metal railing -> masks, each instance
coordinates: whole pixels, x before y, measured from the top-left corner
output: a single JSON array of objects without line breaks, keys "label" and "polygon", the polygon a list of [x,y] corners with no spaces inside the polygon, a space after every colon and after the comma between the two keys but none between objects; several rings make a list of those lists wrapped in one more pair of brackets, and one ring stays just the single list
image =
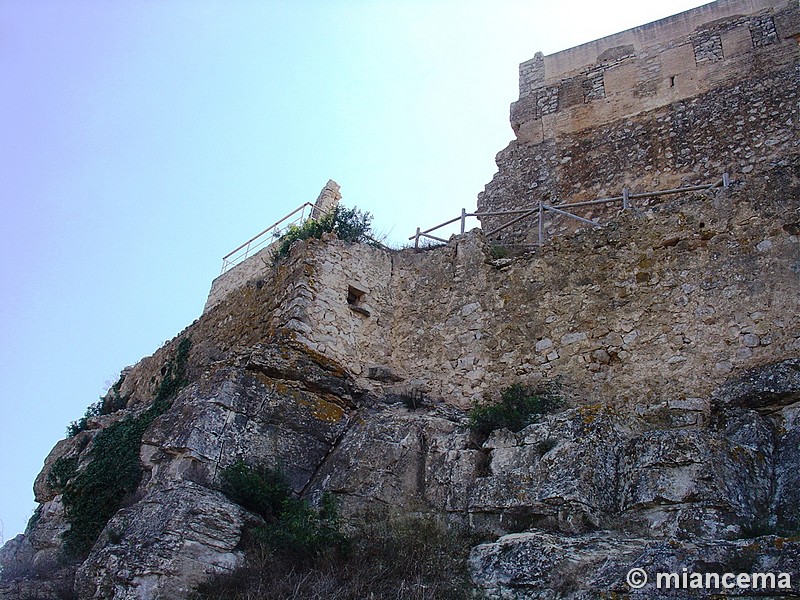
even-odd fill
[{"label": "metal railing", "polygon": [[621,201],[623,210],[633,209],[633,199],[656,197],[672,194],[706,190],[722,187],[727,188],[730,184],[729,173],[724,173],[719,181],[714,183],[662,190],[653,192],[631,193],[627,187],[623,189],[622,195],[613,197],[554,205],[545,203],[541,199],[536,206],[530,208],[511,210],[475,212],[469,213],[462,208],[461,215],[423,231],[418,226],[415,234],[407,238],[415,242],[414,247],[418,249],[420,238],[430,239],[443,243],[448,243],[445,239],[429,234],[432,232],[460,221],[460,234],[466,233],[466,219],[471,216],[476,218],[510,215],[515,217],[484,234],[489,237],[525,219],[536,215],[538,236],[537,245],[541,247],[544,242],[544,213],[548,211],[556,214],[574,219],[582,223],[595,227],[601,226],[601,223],[576,215],[564,209],[571,209],[597,205],[603,205]]},{"label": "metal railing", "polygon": [[223,259],[221,274],[240,263],[253,253],[275,241],[291,226],[304,222],[310,218],[319,218],[315,213],[315,204],[306,202],[278,221],[241,245],[226,255]]}]

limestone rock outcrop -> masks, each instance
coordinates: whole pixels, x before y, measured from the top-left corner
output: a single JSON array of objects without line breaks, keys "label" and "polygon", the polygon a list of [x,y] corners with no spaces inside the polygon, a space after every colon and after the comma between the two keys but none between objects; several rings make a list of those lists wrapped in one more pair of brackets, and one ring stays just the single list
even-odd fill
[{"label": "limestone rock outcrop", "polygon": [[[606,404],[578,403],[514,433],[502,428],[486,437],[469,430],[464,411],[426,397],[412,410],[389,384],[385,393],[362,389],[343,367],[289,339],[234,351],[228,360],[203,365],[196,345],[190,361],[190,382],[177,395],[171,407],[146,430],[139,453],[146,474],[133,497],[108,522],[86,559],[71,568],[79,598],[181,598],[208,575],[236,568],[244,559],[239,543],[246,524],[259,520],[217,491],[219,469],[237,460],[270,462],[283,468],[294,491],[313,499],[325,491],[335,494],[347,522],[357,523],[362,514],[430,513],[501,538],[473,549],[471,563],[474,581],[489,597],[550,598],[556,592],[574,599],[587,590],[627,593],[624,575],[632,565],[655,572],[704,565],[735,571],[747,555],[749,569],[792,570],[800,559],[797,541],[796,482],[800,361],[788,360],[748,372],[720,387],[711,398],[623,408]],[[58,585],[71,585],[69,574],[58,568],[59,535],[69,528],[54,478],[48,473],[39,479],[42,514],[25,535],[3,548],[2,563],[16,579],[0,588],[5,599],[28,587],[42,597],[58,597],[52,574],[59,573]],[[92,429],[57,445],[44,467],[51,472],[60,457],[78,456],[78,465],[90,460]],[[132,406],[110,416],[118,422],[140,409]],[[203,326],[198,325],[183,334],[198,338]],[[150,369],[156,356],[140,366]]]}]

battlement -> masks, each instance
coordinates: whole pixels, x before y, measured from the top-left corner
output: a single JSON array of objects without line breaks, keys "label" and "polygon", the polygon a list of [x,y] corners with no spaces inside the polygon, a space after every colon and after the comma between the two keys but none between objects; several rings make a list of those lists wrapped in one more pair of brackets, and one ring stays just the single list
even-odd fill
[{"label": "battlement", "polygon": [[795,63],[800,26],[796,2],[789,3],[785,0],[721,0],[661,20],[618,33],[547,56],[540,54],[520,65],[519,100],[512,105],[511,122],[519,140],[536,142],[546,138],[599,125],[695,96],[731,82],[739,81]]}]

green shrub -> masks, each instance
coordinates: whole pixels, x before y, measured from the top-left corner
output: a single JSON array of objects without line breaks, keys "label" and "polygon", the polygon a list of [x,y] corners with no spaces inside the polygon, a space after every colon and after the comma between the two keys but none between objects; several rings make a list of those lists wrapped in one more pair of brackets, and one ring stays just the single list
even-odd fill
[{"label": "green shrub", "polygon": [[304,561],[332,552],[336,553],[346,550],[346,540],[340,532],[337,513],[331,496],[323,496],[321,509],[317,512],[304,500],[295,497],[280,471],[264,467],[251,467],[240,461],[221,471],[223,493],[234,502],[264,518],[264,524],[254,528],[248,533],[253,543],[288,558]]},{"label": "green shrub", "polygon": [[529,424],[537,422],[542,415],[555,410],[563,405],[563,400],[551,390],[533,390],[520,384],[515,384],[501,391],[501,400],[497,403],[484,402],[476,404],[469,413],[469,428],[487,436],[496,429],[507,428],[514,432],[518,432]]},{"label": "green shrub", "polygon": [[142,436],[152,422],[169,408],[176,393],[185,383],[185,368],[191,341],[186,337],[179,343],[175,356],[168,361],[152,404],[142,413],[136,417],[128,417],[101,430],[95,435],[89,453],[90,461],[83,470],[77,471],[77,459],[58,459],[48,475],[48,480],[63,488],[63,500],[66,518],[71,528],[63,534],[64,550],[67,555],[73,557],[85,556],[94,544],[106,524],[122,505],[125,499],[137,489],[142,473],[139,457]]},{"label": "green shrub", "polygon": [[79,472],[66,486],[63,494],[66,516],[71,528],[64,534],[64,549],[69,556],[82,556],[89,551],[108,521],[120,507],[124,498],[136,490],[141,478],[141,468],[139,464],[139,452],[143,433],[159,413],[150,409],[136,418],[129,418],[114,424],[102,430],[95,436],[90,454],[92,460],[83,471]]},{"label": "green shrub", "polygon": [[66,431],[67,437],[73,437],[88,428],[88,421],[93,418],[98,416],[110,414],[125,407],[127,403],[127,398],[121,395],[119,390],[124,380],[124,374],[109,390],[105,397],[101,397],[97,402],[90,405],[87,408],[83,417],[75,421],[71,422]]},{"label": "green shrub", "polygon": [[309,219],[299,226],[291,226],[287,232],[279,238],[279,244],[273,253],[273,261],[277,263],[281,258],[288,255],[290,247],[295,241],[313,238],[320,239],[324,233],[335,233],[339,239],[349,242],[362,242],[370,240],[372,214],[367,212],[363,213],[356,208],[348,209],[338,204],[333,210],[319,219]]},{"label": "green shrub", "polygon": [[76,475],[78,464],[78,457],[73,456],[68,458],[62,456],[55,460],[47,476],[47,482],[52,488],[58,492],[63,491],[68,482]]},{"label": "green shrub", "polygon": [[87,429],[89,420],[102,414],[103,402],[101,398],[99,401],[88,406],[83,416],[79,419],[70,423],[66,431],[67,437],[73,437],[82,431]]},{"label": "green shrub", "polygon": [[291,490],[281,473],[276,470],[262,467],[251,467],[241,461],[221,470],[222,492],[233,502],[261,516],[268,522],[276,520],[283,511],[284,504],[291,496]]},{"label": "green shrub", "polygon": [[498,259],[509,258],[511,255],[511,250],[507,247],[499,245],[492,245],[490,248],[490,256],[494,259]]}]

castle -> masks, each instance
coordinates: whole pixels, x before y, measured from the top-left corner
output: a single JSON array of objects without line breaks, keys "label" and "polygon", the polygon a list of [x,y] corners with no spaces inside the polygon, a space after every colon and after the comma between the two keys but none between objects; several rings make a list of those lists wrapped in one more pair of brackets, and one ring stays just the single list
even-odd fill
[{"label": "castle", "polygon": [[[787,291],[795,283],[796,233],[791,213],[780,214],[777,176],[791,177],[798,152],[800,24],[797,3],[780,0],[721,0],[704,6],[545,57],[540,54],[520,66],[520,99],[511,106],[511,124],[517,138],[497,156],[498,172],[478,199],[484,232],[514,218],[496,213],[535,207],[544,196],[552,207],[631,192],[672,189],[715,181],[726,173],[734,187],[653,199],[631,200],[628,207],[599,204],[570,210],[587,218],[614,219],[612,227],[584,231],[571,241],[558,237],[583,224],[562,214],[546,212],[541,229],[550,244],[528,261],[492,260],[484,243],[469,235],[452,239],[452,251],[418,255],[331,243],[308,245],[283,266],[293,284],[274,290],[282,300],[273,320],[275,328],[286,328],[314,350],[348,364],[360,376],[391,370],[396,379],[463,407],[514,378],[564,376],[599,395],[627,398],[668,388],[678,397],[694,397],[712,390],[728,373],[798,352],[795,296]],[[214,282],[206,309],[247,280],[273,286],[270,262],[254,256]],[[518,221],[485,241],[489,244],[538,243],[539,231],[532,218]],[[773,212],[736,201],[745,191],[777,206]]]},{"label": "castle", "polygon": [[[554,204],[620,195],[624,186],[638,192],[714,182],[727,170],[733,179],[744,179],[773,158],[797,149],[798,31],[796,3],[779,0],[721,0],[682,13],[547,56],[539,55],[520,65],[519,100],[511,106],[511,124],[517,138],[497,156],[499,172],[478,199],[479,212],[534,206],[542,199]],[[557,218],[545,228],[549,231],[564,230],[564,219]],[[517,227],[517,236],[530,241],[535,232]]]},{"label": "castle", "polygon": [[[699,8],[549,56],[538,55],[520,66],[520,97],[510,110],[515,139],[497,156],[498,172],[477,200],[484,231],[466,232],[437,247],[395,251],[328,238],[299,242],[275,265],[257,252],[215,279],[203,315],[167,345],[124,372],[86,428],[55,445],[33,487],[40,509],[26,531],[0,549],[0,599],[63,596],[123,600],[189,597],[198,583],[244,564],[243,540],[259,518],[221,491],[220,472],[237,463],[280,467],[294,493],[305,500],[333,494],[343,518],[354,528],[379,515],[427,515],[492,535],[496,540],[470,548],[471,585],[490,598],[678,597],[649,587],[636,590],[624,576],[632,566],[666,572],[792,572],[800,570],[800,443],[800,317],[798,313],[800,210],[800,9],[797,0],[719,0]],[[566,405],[519,431],[471,432],[464,408],[515,383],[558,385]],[[86,515],[85,504],[114,483],[116,467],[94,452],[98,439],[124,446],[135,489],[104,500],[112,511],[83,521],[83,555],[64,562],[64,537]],[[338,202],[338,186],[329,183],[319,202]],[[527,214],[493,236],[486,233],[515,218]],[[641,193],[680,189],[666,197]],[[723,187],[702,188],[726,175]],[[623,201],[573,205],[617,197]]]}]

